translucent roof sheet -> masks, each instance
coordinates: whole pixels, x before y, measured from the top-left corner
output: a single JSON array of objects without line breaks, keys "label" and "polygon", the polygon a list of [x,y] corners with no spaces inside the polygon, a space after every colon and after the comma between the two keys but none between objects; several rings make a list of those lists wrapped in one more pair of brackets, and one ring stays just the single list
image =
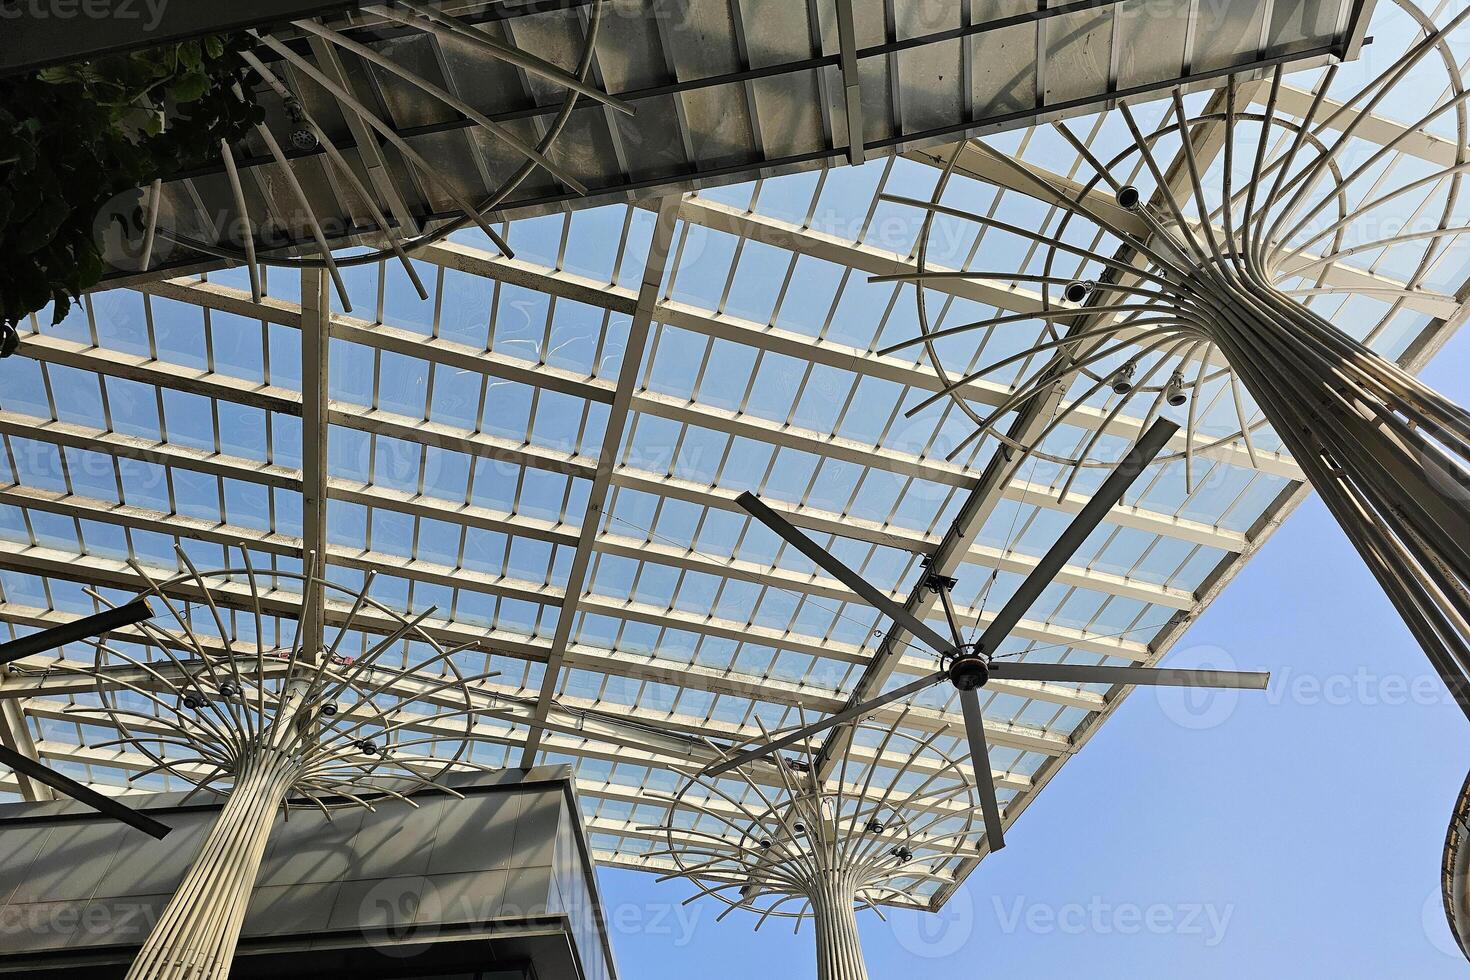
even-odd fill
[{"label": "translucent roof sheet", "polygon": [[[910,593],[996,449],[986,440],[946,459],[971,426],[945,398],[906,418],[938,385],[919,348],[881,357],[874,350],[917,332],[912,287],[868,282],[868,277],[910,267],[918,226],[913,211],[878,202],[878,194],[930,195],[940,171],[918,154],[684,195],[643,345],[629,352],[656,216],[650,208],[618,204],[508,223],[516,260],[500,259],[478,233],[463,232],[415,257],[431,299],[419,303],[398,267],[367,265],[349,271],[354,313],[331,316],[324,448],[303,445],[302,407],[318,396],[318,378],[302,378],[302,334],[322,326],[301,304],[301,276],[274,268],[258,305],[241,270],[214,271],[91,296],[60,325],[34,321],[0,393],[0,636],[93,611],[83,584],[117,597],[137,583],[129,559],[163,575],[176,570],[175,541],[203,568],[225,565],[224,548],[244,544],[260,568],[300,569],[313,515],[303,514],[304,461],[325,448],[323,547],[332,580],[354,587],[373,571],[375,598],[420,613],[440,636],[472,644],[465,667],[502,672],[479,686],[487,704],[517,711],[516,722],[485,720],[477,758],[494,764],[571,763],[598,860],[633,867],[663,868],[648,831],[665,806],[648,794],[670,790],[701,737],[740,739],[841,708],[887,633],[887,621],[737,508],[735,494],[751,489],[901,603]],[[1202,456],[1190,487],[1179,463],[1152,467],[1029,612],[999,653],[1076,664],[1155,662],[1281,512],[1301,477],[1265,431],[1259,469],[1228,449]],[[1058,500],[1067,473],[1034,459],[1000,490],[958,571],[955,600],[967,630],[988,622],[1104,475],[1088,471]],[[1095,686],[1010,686],[982,690],[1002,803],[1033,795],[1120,693]],[[71,774],[122,793],[176,788],[166,774],[129,781],[140,760],[90,746],[106,736],[64,709],[89,697],[76,682],[61,683],[41,659],[22,664],[0,694],[18,708],[40,755]],[[1397,303],[1320,296],[1312,305],[1393,357],[1444,336],[1445,321]],[[944,200],[1030,228],[1056,229],[1056,211],[1017,191],[957,172]],[[938,748],[964,756],[955,692],[943,686],[879,713],[885,722],[938,738]],[[959,224],[937,228],[931,263],[956,266],[990,249],[1021,268],[1029,242]],[[991,141],[1056,177],[1085,179],[1085,165],[1046,130]],[[1027,297],[982,295],[961,285],[931,297],[940,324],[981,320]],[[985,337],[974,357],[994,360],[1035,343],[1041,326],[1020,322]],[[1099,153],[1113,153],[1123,140],[1111,121],[1086,117],[1068,124]],[[1223,432],[1229,425],[1221,386],[1201,394],[1200,430]],[[887,685],[933,670],[930,654],[906,647]],[[941,903],[972,861],[916,892],[919,903]],[[1048,443],[1070,451],[1091,431],[1059,425]],[[1449,289],[1464,280],[1463,249],[1438,274]],[[1382,255],[1363,267],[1392,278],[1396,260]],[[625,413],[615,396],[626,367],[633,387]],[[573,569],[584,537],[591,545],[585,575]],[[533,727],[542,731],[529,759],[523,750]],[[86,662],[85,646],[55,656]],[[1124,446],[1127,427],[1102,437]]]}]

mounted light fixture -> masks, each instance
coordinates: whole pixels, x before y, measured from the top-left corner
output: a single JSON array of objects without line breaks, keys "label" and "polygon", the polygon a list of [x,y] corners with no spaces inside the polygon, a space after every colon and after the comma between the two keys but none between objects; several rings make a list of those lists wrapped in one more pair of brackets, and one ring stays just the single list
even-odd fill
[{"label": "mounted light fixture", "polygon": [[1113,392],[1119,395],[1125,395],[1133,391],[1133,379],[1136,369],[1136,363],[1132,359],[1117,369],[1110,379],[1110,385]]},{"label": "mounted light fixture", "polygon": [[[96,643],[90,674],[98,680],[94,704],[76,705],[77,718],[88,724],[110,724],[120,738],[93,747],[120,746],[155,763],[138,776],[162,773],[225,799],[178,886],[145,933],[127,977],[133,980],[188,976],[191,980],[227,980],[261,860],[281,810],[379,806],[429,789],[460,796],[441,781],[450,771],[483,771],[490,768],[470,759],[474,729],[482,712],[471,689],[495,673],[465,675],[451,666],[431,681],[429,673],[450,662],[458,648],[445,648],[409,618],[367,594],[371,574],[358,592],[324,579],[310,550],[302,572],[255,571],[248,549],[240,545],[242,565],[201,573],[181,548],[175,548],[183,572],[160,583],[135,563],[151,597],[168,610],[172,626],[151,623],[141,632],[143,643]],[[254,598],[278,589],[344,604],[351,609],[331,644],[301,625],[310,618],[295,610],[295,637],[256,627],[250,640],[238,636],[223,655],[213,640],[201,640],[188,612],[169,599],[183,590],[214,612],[241,590]],[[344,668],[337,647],[360,629],[359,613],[395,625]],[[406,643],[413,654],[399,661],[395,643]],[[328,718],[319,708],[340,705],[339,718]],[[139,821],[140,828],[161,835],[167,828]],[[138,701],[150,702],[156,711],[138,712]]]},{"label": "mounted light fixture", "polygon": [[[746,758],[746,742],[725,748],[712,744],[726,765],[744,757],[734,776],[752,792],[726,796],[720,785],[730,781],[690,770],[675,793],[653,795],[668,806],[658,825],[638,828],[657,833],[664,846],[649,853],[667,858],[673,866],[662,878],[683,877],[704,897],[727,905],[716,920],[737,909],[752,911],[756,929],[775,920],[815,923],[816,977],[822,980],[869,980],[859,934],[858,913],[884,903],[922,905],[933,883],[952,880],[962,863],[983,852],[984,827],[979,800],[982,790],[970,779],[967,764],[934,745],[935,739],[909,734],[888,724],[856,721],[853,736],[833,755],[833,779],[822,776],[815,743],[805,738],[794,749],[806,757],[806,771],[797,772],[774,756]],[[884,762],[857,779],[871,751]],[[784,740],[786,731],[769,732],[757,719],[762,739]],[[695,833],[683,816],[692,811],[700,819]]]},{"label": "mounted light fixture", "polygon": [[315,151],[319,146],[319,139],[303,109],[298,99],[290,98],[284,101],[288,118],[293,127],[289,137],[294,148],[304,152]]},{"label": "mounted light fixture", "polygon": [[1188,399],[1184,389],[1184,380],[1181,372],[1175,371],[1171,376],[1165,390],[1165,399],[1168,405],[1175,407],[1183,406]]}]

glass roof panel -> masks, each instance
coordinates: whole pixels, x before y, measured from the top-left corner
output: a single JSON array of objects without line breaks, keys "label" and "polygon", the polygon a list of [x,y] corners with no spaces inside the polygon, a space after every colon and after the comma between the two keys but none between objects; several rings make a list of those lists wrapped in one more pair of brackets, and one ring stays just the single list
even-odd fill
[{"label": "glass roof panel", "polygon": [[[963,442],[975,425],[945,396],[922,345],[876,353],[919,332],[913,287],[868,279],[913,267],[921,213],[878,195],[930,198],[952,148],[704,190],[685,196],[652,306],[639,304],[656,219],[651,202],[615,204],[505,223],[516,259],[501,259],[479,229],[460,230],[414,258],[431,299],[421,303],[396,262],[344,268],[354,310],[331,315],[324,447],[312,446],[300,418],[318,379],[302,377],[302,338],[314,325],[300,308],[301,273],[270,270],[263,304],[252,303],[243,269],[221,269],[92,296],[55,328],[44,315],[30,325],[37,357],[9,359],[0,400],[0,636],[95,608],[82,583],[121,597],[131,558],[158,575],[177,570],[176,542],[200,565],[226,565],[225,548],[244,541],[259,568],[300,569],[313,516],[304,512],[307,461],[325,449],[323,548],[331,580],[358,587],[372,571],[378,600],[430,617],[467,671],[500,671],[477,685],[487,704],[517,717],[482,719],[476,758],[489,764],[571,763],[599,860],[655,867],[644,825],[658,822],[674,773],[711,738],[738,742],[842,708],[885,643],[889,622],[738,507],[734,494],[751,489],[899,603],[909,597],[998,452],[994,441]],[[1199,612],[1204,584],[1234,564],[1297,484],[1288,459],[1260,466],[1224,450],[1150,469],[997,649],[996,656],[1082,664],[1154,662],[1174,640],[1178,614]],[[957,611],[967,638],[978,634],[1105,476],[1032,458],[1012,482],[984,491],[972,545],[953,559]],[[1101,685],[1013,686],[982,691],[1004,801],[1026,798],[1108,703]],[[946,218],[934,222],[930,266],[1015,268],[1065,278],[1099,275],[1075,260],[1043,270],[1039,243],[1026,236]],[[56,763],[83,778],[121,788],[137,761],[82,751],[101,734],[62,713],[85,693],[27,697],[28,724]],[[1444,334],[1445,322],[1382,298],[1321,294],[1311,305],[1389,356]],[[938,345],[971,370],[1016,357],[976,395],[999,412],[1045,328],[1025,319]],[[1057,207],[959,168],[942,186],[942,202],[1049,236],[1060,234]],[[987,138],[988,146],[1057,181],[1088,181],[1092,168],[1061,134],[1045,127]],[[1015,282],[996,293],[929,287],[925,307],[938,327],[980,322],[1034,302],[1034,283]],[[954,690],[942,685],[882,711],[884,721],[965,755]],[[1105,161],[1130,143],[1113,114],[1068,120],[1067,130]],[[1223,379],[1202,385],[1195,425],[1204,436],[1229,434],[1233,398]],[[934,668],[934,653],[899,636],[881,685],[891,690]],[[1413,272],[1424,245],[1351,256],[1353,267],[1391,279]],[[1460,241],[1429,272],[1430,288],[1454,292],[1470,265]],[[1066,455],[1093,438],[1096,422],[1055,426],[1041,448]],[[1141,420],[1124,418],[1097,438],[1101,456],[1126,447]],[[1133,107],[1145,131],[1171,110],[1155,101]],[[523,760],[528,726],[546,720],[539,752]],[[1131,155],[1120,169],[1147,194],[1153,185]],[[179,788],[176,777],[154,773],[130,789]],[[1109,247],[1070,225],[1061,238],[1087,248]],[[377,638],[354,630],[343,647],[362,651]],[[1263,427],[1254,445],[1273,454],[1281,443]],[[91,651],[73,644],[55,656],[83,663]],[[254,628],[251,616],[230,616],[236,637]],[[267,617],[266,629],[290,635],[295,624]],[[1443,200],[1428,188],[1407,210]]]}]

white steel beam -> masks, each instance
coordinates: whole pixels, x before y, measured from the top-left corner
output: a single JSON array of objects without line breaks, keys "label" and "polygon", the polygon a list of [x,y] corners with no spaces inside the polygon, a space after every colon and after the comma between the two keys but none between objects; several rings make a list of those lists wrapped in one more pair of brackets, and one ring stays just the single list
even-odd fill
[{"label": "white steel beam", "polygon": [[[327,562],[328,457],[327,452],[329,408],[329,328],[332,298],[329,279],[321,269],[303,268],[300,281],[301,311],[300,325],[302,396],[301,454],[302,462],[302,515],[303,537],[300,547],[309,574],[324,576],[325,568],[314,564]],[[324,590],[320,579],[306,586],[301,617],[302,655],[309,663],[315,663],[323,646],[324,628],[322,613]]]},{"label": "white steel beam", "polygon": [[[83,344],[55,336],[32,333],[22,338],[20,353],[34,359],[198,395],[300,418],[303,412],[301,393],[276,386],[251,385],[231,376]],[[591,479],[596,467],[573,453],[405,416],[379,409],[332,404],[326,416],[331,424],[415,443],[435,445],[478,458],[487,458]]]},{"label": "white steel beam", "polygon": [[589,488],[587,504],[565,588],[565,594],[534,715],[534,722],[521,756],[521,768],[532,767],[541,735],[540,723],[545,719],[554,695],[592,557],[594,543],[603,519],[603,508],[611,485],[610,481],[630,416],[634,391],[651,328],[653,314],[666,269],[679,210],[680,196],[674,195],[660,200],[644,266],[640,291],[624,347],[616,389],[608,413],[598,463]]},{"label": "white steel beam", "polygon": [[[942,385],[936,371],[919,361],[887,356],[720,313],[712,313],[666,297],[657,304],[655,321],[759,349],[927,391],[937,391]],[[613,382],[437,338],[429,345],[420,333],[333,313],[331,336],[365,346],[423,359],[433,363],[547,389],[605,404],[613,398]],[[146,287],[145,291],[167,298],[294,327],[302,320],[294,305],[267,296],[256,305],[245,292],[215,283],[168,279]],[[551,295],[580,294],[593,284],[566,272],[550,270],[457,246],[452,253],[441,254],[443,244],[425,249],[425,259],[454,259],[456,267],[472,265],[477,274],[521,283]],[[1258,449],[1254,464],[1243,445],[1213,446],[1209,437],[1197,432],[1194,447],[1201,456],[1293,479],[1301,479],[1301,470],[1286,454]],[[1085,407],[1074,412],[1074,420],[1125,439],[1136,439],[1142,432],[1142,420],[1120,417],[1112,420],[1097,408]],[[976,381],[959,389],[969,401],[993,407],[1002,404],[1011,392],[1004,385]],[[636,307],[636,293],[609,285],[598,302],[604,309],[632,314]],[[1187,438],[1181,431],[1169,442],[1170,451],[1183,451]]]},{"label": "white steel beam", "polygon": [[[39,761],[40,757],[18,701],[12,698],[4,698],[0,703],[0,743],[24,756]],[[27,802],[42,802],[56,799],[56,794],[50,787],[27,775],[12,770],[19,794]],[[15,676],[8,665],[0,668],[0,693],[15,683]]]},{"label": "white steel beam", "polygon": [[[627,682],[633,695],[644,682],[672,684],[729,696],[761,700],[791,708],[801,706],[809,711],[837,710],[843,699],[829,687],[712,669],[632,652],[603,649],[573,642],[564,655],[566,666],[608,674],[617,685]],[[0,688],[0,701],[83,692],[96,687],[88,678],[62,669],[63,664],[52,659],[29,658],[21,662],[22,672]],[[630,707],[619,711],[650,724],[667,724],[693,735],[715,731],[732,738],[749,739],[760,735],[755,723],[734,725],[703,718],[673,716],[659,709]],[[897,706],[879,711],[874,717],[924,732],[944,731],[962,735],[956,714],[923,706]],[[1065,686],[1012,682],[993,691],[1096,711],[1104,703],[1097,695]],[[995,736],[997,745],[1051,754],[1066,751],[1066,740],[1038,729],[1004,725]],[[68,614],[7,603],[0,604],[0,621],[39,627],[57,625],[76,618]],[[513,650],[502,639],[478,631],[486,650],[534,661],[544,660],[551,647],[547,640],[530,640]],[[430,617],[425,623],[441,642],[476,642],[476,630]],[[617,703],[562,697],[553,702],[589,710]],[[248,610],[249,596],[224,594],[221,607]],[[359,618],[360,626],[371,632],[388,632],[390,622]],[[327,604],[327,622],[340,626],[346,609]],[[106,579],[106,569],[90,563],[78,574]],[[905,665],[906,673],[926,673],[932,665],[915,660]],[[204,638],[209,651],[224,654],[224,645]],[[486,688],[513,695],[514,689],[486,684]],[[118,631],[120,638],[137,639],[136,631]],[[236,644],[242,652],[253,653],[252,645]],[[108,584],[124,585],[119,579]]]},{"label": "white steel beam", "polygon": [[865,158],[865,132],[860,72],[858,64],[856,35],[852,0],[835,0],[840,58],[839,67],[844,93],[844,105],[848,142],[848,162],[854,166],[862,164]]},{"label": "white steel beam", "polygon": [[[1378,146],[1385,146],[1404,136],[1407,126],[1378,114],[1365,114],[1359,109],[1344,109],[1343,103],[1328,96],[1323,96],[1316,118],[1338,132],[1351,125],[1356,125],[1353,136]],[[1442,168],[1451,168],[1459,163],[1455,140],[1438,135],[1427,129],[1420,129],[1410,133],[1396,146],[1396,150]],[[1307,113],[1315,97],[1315,93],[1284,83],[1277,94],[1277,110],[1300,119]],[[1269,89],[1257,89],[1254,102],[1264,106],[1269,96]],[[1430,106],[1426,92],[1425,111]],[[1443,118],[1454,118],[1448,112]]]},{"label": "white steel beam", "polygon": [[[116,433],[0,412],[0,432],[70,447],[251,482],[264,472],[270,476],[267,484],[295,490],[301,485],[297,471],[223,454],[206,454],[172,443],[153,444]],[[245,541],[265,553],[300,555],[300,542],[296,537],[248,529],[228,529],[210,521],[31,486],[0,487],[0,503],[173,535],[179,534],[224,545]],[[329,497],[386,510],[572,546],[578,541],[580,529],[426,495],[334,478],[328,481]],[[597,539],[597,551],[717,575],[725,575],[817,595],[830,595],[841,586],[818,581],[803,585],[801,577],[776,569],[759,569],[751,563],[721,560],[669,545],[632,538],[605,530]],[[803,506],[774,503],[789,520],[806,529],[928,555],[939,545],[939,536]],[[1057,579],[1065,584],[1179,609],[1192,608],[1191,595],[1142,580],[1077,566],[1066,566]],[[978,566],[1023,574],[1035,566],[1036,557],[975,544],[965,560]],[[692,485],[683,492],[675,482],[672,495],[696,500],[704,493],[712,506],[739,513],[733,493]],[[651,473],[639,477],[634,470],[620,470],[616,483],[651,492],[670,489]]]}]

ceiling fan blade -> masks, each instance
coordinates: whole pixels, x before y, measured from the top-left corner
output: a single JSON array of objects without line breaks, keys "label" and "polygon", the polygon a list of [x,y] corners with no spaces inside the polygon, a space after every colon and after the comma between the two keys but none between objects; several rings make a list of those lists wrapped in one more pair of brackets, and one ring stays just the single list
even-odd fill
[{"label": "ceiling fan blade", "polygon": [[6,664],[23,657],[56,649],[68,643],[96,637],[125,626],[133,625],[153,617],[153,612],[146,598],[140,597],[124,605],[37,632],[0,644],[0,664]]},{"label": "ceiling fan blade", "polygon": [[947,679],[948,673],[942,669],[909,684],[892,690],[860,704],[853,706],[759,746],[739,753],[721,762],[705,768],[701,774],[705,776],[716,776],[741,766],[752,760],[768,755],[786,746],[810,737],[825,730],[923,690]]},{"label": "ceiling fan blade", "polygon": [[1264,691],[1271,675],[1265,672],[1110,666],[1102,666],[996,661],[989,665],[991,676],[1011,680],[1021,680],[1191,687],[1234,688]]},{"label": "ceiling fan blade", "polygon": [[992,853],[1005,847],[1002,822],[984,729],[982,708],[975,690],[960,691],[960,700],[963,711],[977,789],[979,793],[987,843]]},{"label": "ceiling fan blade", "polygon": [[7,746],[0,745],[0,764],[50,787],[58,792],[108,816],[120,821],[157,839],[162,839],[171,832],[172,828],[124,805],[74,780]]},{"label": "ceiling fan blade", "polygon": [[789,543],[809,559],[835,577],[863,599],[915,637],[939,653],[949,653],[954,649],[953,642],[945,638],[888,596],[867,582],[830,553],[822,549],[795,527],[749,492],[745,490],[737,498],[737,503],[758,520]]},{"label": "ceiling fan blade", "polygon": [[1103,483],[1026,578],[981,635],[979,645],[983,653],[992,654],[1085,540],[1121,498],[1132,483],[1153,460],[1179,427],[1174,422],[1160,418],[1154,422]]}]

